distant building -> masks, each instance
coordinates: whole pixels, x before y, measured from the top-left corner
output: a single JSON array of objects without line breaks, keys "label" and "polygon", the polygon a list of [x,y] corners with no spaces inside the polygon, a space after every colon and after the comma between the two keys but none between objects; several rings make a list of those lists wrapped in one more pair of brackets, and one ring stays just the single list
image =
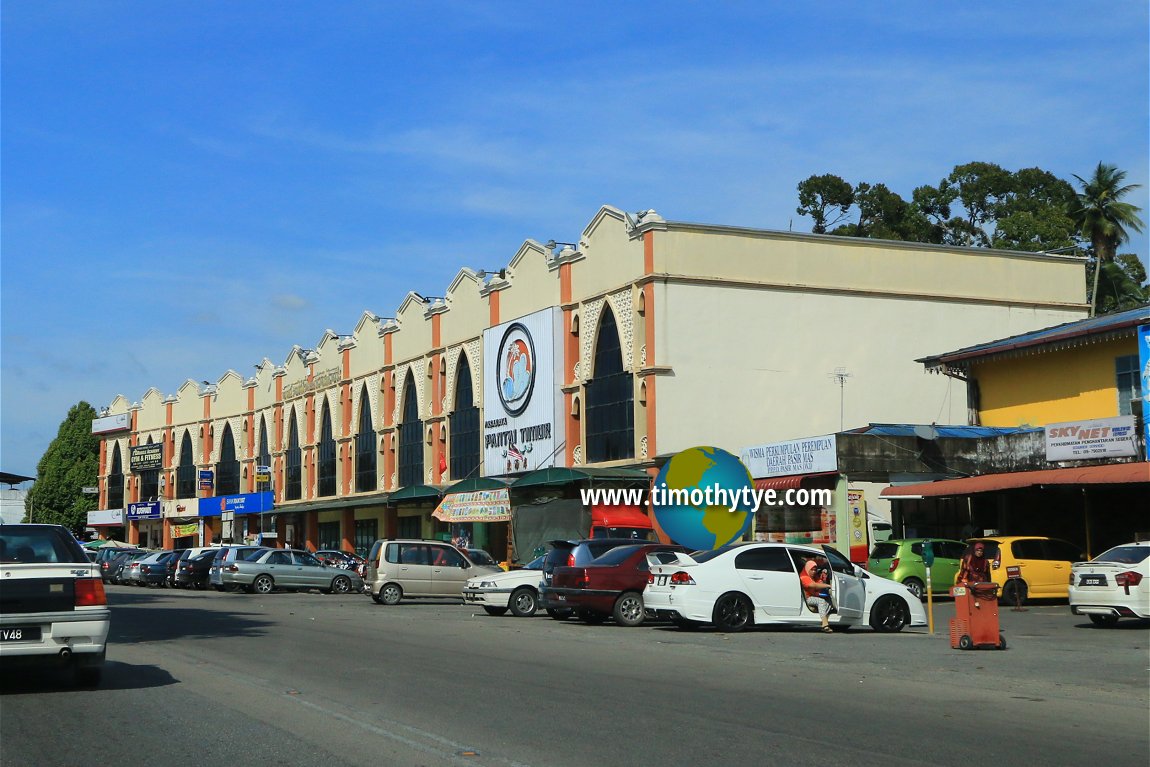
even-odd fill
[{"label": "distant building", "polygon": [[[506,264],[470,264],[436,297],[410,292],[391,318],[365,311],[351,333],[322,332],[307,348],[296,345],[279,365],[265,358],[253,375],[228,371],[214,381],[188,380],[172,395],[152,388],[135,401],[119,396],[92,429],[101,436],[100,509],[125,509],[128,541],[193,543],[254,538],[315,548],[355,548],[364,554],[377,537],[453,537],[452,525],[432,514],[445,495],[489,492],[493,500],[476,513],[469,539],[498,557],[525,561],[523,552],[513,552],[510,522],[516,502],[571,497],[578,483],[645,480],[666,458],[694,445],[713,445],[737,454],[743,446],[840,431],[844,422],[926,423],[947,419],[951,380],[924,375],[913,360],[937,348],[959,348],[996,335],[1021,333],[1085,317],[1083,260],[1065,256],[816,235],[665,220],[652,210],[634,215],[603,206],[572,243],[525,240]],[[348,267],[343,280],[388,279],[385,265]]]},{"label": "distant building", "polygon": [[12,487],[0,488],[0,523],[10,524],[22,522],[25,516],[25,504],[28,490]]}]

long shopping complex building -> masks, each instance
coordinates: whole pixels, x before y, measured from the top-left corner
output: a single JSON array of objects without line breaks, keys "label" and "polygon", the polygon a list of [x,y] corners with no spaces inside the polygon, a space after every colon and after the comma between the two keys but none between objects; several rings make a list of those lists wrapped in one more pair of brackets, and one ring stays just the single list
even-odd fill
[{"label": "long shopping complex building", "polygon": [[[378,536],[446,537],[466,523],[466,537],[498,556],[524,562],[530,553],[512,550],[511,524],[517,504],[578,497],[574,490],[589,483],[639,482],[673,453],[697,445],[715,445],[738,455],[746,446],[842,430],[843,422],[925,423],[966,420],[965,394],[944,377],[925,375],[916,358],[1085,317],[1083,262],[1075,257],[846,238],[668,221],[651,211],[635,216],[604,206],[571,245],[526,240],[499,273],[461,268],[440,299],[409,293],[391,319],[364,312],[351,336],[325,332],[277,365],[266,358],[253,378],[228,371],[210,385],[190,380],[170,395],[152,387],[136,403],[120,395],[92,426],[101,437],[100,510],[91,519],[108,534],[155,547],[261,538],[282,545],[364,550]],[[446,499],[466,494],[468,511],[455,517],[441,513]]]}]

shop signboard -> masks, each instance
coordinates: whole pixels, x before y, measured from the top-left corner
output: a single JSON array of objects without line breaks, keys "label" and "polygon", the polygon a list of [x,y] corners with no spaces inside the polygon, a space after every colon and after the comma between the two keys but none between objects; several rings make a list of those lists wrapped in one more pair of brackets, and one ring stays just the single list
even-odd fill
[{"label": "shop signboard", "polygon": [[482,384],[484,415],[483,462],[485,476],[493,476],[544,468],[556,465],[556,453],[565,445],[565,420],[563,416],[559,371],[562,365],[562,326],[560,309],[552,307],[485,330],[483,336],[483,369]]},{"label": "shop signboard", "polygon": [[161,469],[163,465],[163,444],[147,444],[129,447],[129,464],[131,473],[139,473],[144,471]]},{"label": "shop signboard", "polygon": [[1135,420],[1133,416],[1120,416],[1115,418],[1095,419],[1049,424],[1045,428],[1046,460],[1051,461],[1069,461],[1113,457],[1136,456],[1138,451],[1135,442]]},{"label": "shop signboard", "polygon": [[199,531],[199,523],[188,523],[186,524],[172,525],[170,529],[173,538],[182,538],[197,535]]},{"label": "shop signboard", "polygon": [[123,526],[125,509],[104,509],[92,511],[87,513],[87,526],[91,527],[100,526]]},{"label": "shop signboard", "polygon": [[772,443],[745,448],[740,452],[740,459],[755,479],[803,474],[834,472],[838,471],[837,458],[836,435],[829,435]]},{"label": "shop signboard", "polygon": [[126,413],[111,415],[93,419],[91,430],[92,434],[103,434],[121,431],[127,431],[130,427],[130,414]]},{"label": "shop signboard", "polygon": [[201,490],[212,490],[214,483],[214,472],[211,470],[201,470],[198,472],[199,486]]},{"label": "shop signboard", "polygon": [[198,516],[203,517],[221,516],[226,513],[243,514],[256,514],[271,511],[273,507],[273,494],[269,492],[221,496],[198,499]]},{"label": "shop signboard", "polygon": [[127,516],[127,520],[146,520],[159,519],[161,516],[161,505],[159,501],[151,501],[147,502],[132,503],[128,505]]},{"label": "shop signboard", "polygon": [[446,495],[432,515],[436,519],[452,523],[475,522],[502,522],[511,520],[508,488],[495,489],[456,493]]}]

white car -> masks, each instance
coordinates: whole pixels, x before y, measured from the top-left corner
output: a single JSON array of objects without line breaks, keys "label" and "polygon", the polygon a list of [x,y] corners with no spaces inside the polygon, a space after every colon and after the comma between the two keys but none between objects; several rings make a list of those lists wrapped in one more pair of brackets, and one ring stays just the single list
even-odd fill
[{"label": "white car", "polygon": [[521,569],[492,573],[487,573],[468,579],[462,591],[465,603],[482,606],[489,615],[502,615],[509,611],[517,617],[532,617],[538,608],[539,587],[543,562],[543,557],[539,557]]},{"label": "white car", "polygon": [[60,525],[42,524],[5,524],[0,527],[0,658],[1,664],[66,668],[73,672],[76,683],[83,686],[94,686],[99,683],[105,661],[106,641],[110,625],[110,613],[98,565],[91,562],[68,530]]},{"label": "white car", "polygon": [[1069,586],[1069,604],[1074,615],[1087,615],[1096,626],[1113,626],[1120,617],[1150,618],[1150,541],[1122,545],[1112,548],[1090,561],[1072,564]]},{"label": "white car", "polygon": [[667,565],[649,556],[650,573],[643,597],[647,617],[670,620],[682,627],[711,623],[723,631],[734,632],[755,624],[771,624],[819,626],[818,612],[806,605],[798,576],[806,559],[813,558],[829,565],[832,602],[836,611],[830,615],[831,628],[867,624],[879,632],[899,632],[906,626],[926,625],[927,617],[921,602],[904,585],[871,574],[858,567],[833,548],[768,542],[733,544],[695,555],[676,553],[674,562]]}]

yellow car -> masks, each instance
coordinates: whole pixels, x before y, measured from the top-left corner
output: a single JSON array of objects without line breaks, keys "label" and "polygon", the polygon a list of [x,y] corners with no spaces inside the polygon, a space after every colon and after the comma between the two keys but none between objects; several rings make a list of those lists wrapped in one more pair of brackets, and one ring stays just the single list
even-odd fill
[{"label": "yellow car", "polygon": [[986,544],[986,557],[992,560],[991,579],[1000,586],[1000,600],[1009,605],[1025,603],[1028,598],[1068,598],[1071,564],[1088,559],[1081,548],[1065,541],[1041,536],[992,536],[969,540],[969,544],[980,540]]}]

